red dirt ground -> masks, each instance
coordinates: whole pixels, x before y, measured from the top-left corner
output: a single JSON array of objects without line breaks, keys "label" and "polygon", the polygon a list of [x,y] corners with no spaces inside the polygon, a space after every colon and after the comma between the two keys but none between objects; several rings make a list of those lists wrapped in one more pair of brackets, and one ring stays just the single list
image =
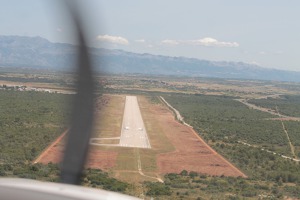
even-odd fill
[{"label": "red dirt ground", "polygon": [[174,152],[164,153],[157,156],[157,163],[159,170],[159,172],[163,174],[168,173],[179,173],[183,170],[192,171],[205,174],[221,176],[221,175],[238,177],[239,176],[244,177],[248,177],[235,167],[216,152],[203,141],[193,129],[186,126],[174,120],[174,117],[170,110],[167,113],[165,109],[158,106],[151,111],[157,116],[161,124],[166,124],[163,126],[163,130],[168,138],[176,149]]},{"label": "red dirt ground", "polygon": [[[107,170],[115,166],[117,156],[116,152],[100,150],[96,148],[91,147],[89,154],[89,157],[86,166],[86,168],[93,168],[98,169]],[[64,137],[67,133],[65,132],[58,138],[47,148],[45,150],[34,162],[35,163],[39,162],[40,163],[47,164],[50,162],[55,163],[59,163],[61,162],[64,148]]]},{"label": "red dirt ground", "polygon": [[[107,170],[115,166],[116,161],[118,153],[117,152],[102,150],[96,147],[90,146],[89,156],[87,161],[86,168],[95,168],[105,170]],[[67,129],[66,131],[59,136],[56,140],[45,149],[33,163],[39,163],[48,164],[49,162],[56,163],[61,163],[64,147],[64,139],[68,131]],[[110,96],[105,96],[102,98],[98,100],[96,106],[96,111],[100,111],[102,107],[105,107],[109,101],[110,100]]]}]

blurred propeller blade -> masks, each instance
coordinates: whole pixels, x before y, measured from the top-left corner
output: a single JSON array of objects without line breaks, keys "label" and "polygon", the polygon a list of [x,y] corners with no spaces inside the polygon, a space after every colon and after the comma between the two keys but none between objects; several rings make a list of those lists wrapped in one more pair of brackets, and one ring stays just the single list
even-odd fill
[{"label": "blurred propeller blade", "polygon": [[67,143],[65,149],[61,172],[61,182],[72,184],[80,184],[82,173],[87,156],[89,147],[89,142],[92,130],[93,120],[94,96],[94,83],[91,66],[88,53],[88,48],[86,44],[84,31],[82,27],[82,19],[79,13],[77,4],[72,1],[65,1],[67,9],[70,11],[71,18],[74,22],[79,44],[78,49],[77,74],[78,74],[77,87],[77,93],[74,97],[70,131],[69,130]]}]

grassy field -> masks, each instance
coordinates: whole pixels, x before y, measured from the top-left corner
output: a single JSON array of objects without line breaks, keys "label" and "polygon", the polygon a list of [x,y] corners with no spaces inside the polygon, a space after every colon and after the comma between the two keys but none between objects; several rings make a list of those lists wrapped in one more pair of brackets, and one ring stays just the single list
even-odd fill
[{"label": "grassy field", "polygon": [[[120,166],[119,168],[124,169],[125,164],[128,170],[137,170],[137,154],[141,155],[140,156],[142,170],[148,175],[156,177],[157,173],[156,158],[157,154],[171,151],[175,150],[171,143],[169,141],[166,136],[163,132],[156,118],[151,113],[149,109],[151,108],[147,98],[142,96],[138,96],[138,101],[147,132],[151,145],[151,149],[137,149],[137,148],[125,150],[121,149],[120,155],[122,155],[126,158],[131,158],[132,155],[134,155],[134,159],[130,160],[130,164],[126,164],[126,160],[119,160]],[[148,180],[141,176],[139,180]],[[129,169],[127,165],[131,166]],[[124,157],[119,157],[122,158]],[[125,173],[127,172],[122,172]]]},{"label": "grassy field", "polygon": [[[158,118],[151,113],[151,108],[153,108],[150,97],[138,96],[138,101],[140,108],[142,116],[149,139],[151,147],[151,149],[135,149],[139,155],[142,170],[145,175],[153,177],[160,177],[157,166],[157,154],[168,152],[176,150],[175,149],[166,136],[162,128]],[[158,181],[152,178],[153,179],[144,179],[145,181],[149,180],[150,181]],[[159,103],[157,100],[156,104]]]},{"label": "grassy field", "polygon": [[[155,177],[159,176],[157,172],[156,158],[157,154],[176,150],[169,141],[161,128],[157,118],[150,111],[152,105],[150,102],[157,98],[150,99],[150,97],[138,96],[138,101],[147,132],[152,148],[150,149],[127,148],[121,147],[103,146],[93,147],[102,150],[117,152],[117,158],[115,166],[111,171],[112,175],[125,181],[134,182],[139,182],[147,180],[153,181],[153,179],[142,176],[138,173],[138,159],[140,159],[143,173],[148,176]],[[98,110],[96,113],[96,119],[100,121],[95,124],[95,133],[93,137],[98,138],[120,137],[125,101],[125,95],[104,95],[98,101]],[[100,142],[105,144],[105,139]],[[115,140],[114,143],[116,143],[120,140]],[[159,104],[159,101],[155,102]],[[133,174],[135,178],[132,178]]]},{"label": "grassy field", "polygon": [[119,137],[120,135],[122,123],[124,109],[125,101],[125,96],[117,95],[103,95],[102,97],[97,100],[97,109],[95,112],[95,116],[96,120],[94,130],[94,137],[108,138],[113,137]]}]

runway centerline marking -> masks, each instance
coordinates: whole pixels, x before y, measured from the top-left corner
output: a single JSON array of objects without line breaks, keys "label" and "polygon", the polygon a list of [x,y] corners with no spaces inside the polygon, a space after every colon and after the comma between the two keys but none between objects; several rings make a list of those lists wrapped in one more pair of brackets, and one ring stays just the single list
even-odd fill
[{"label": "runway centerline marking", "polygon": [[[145,126],[142,117],[141,113],[136,96],[126,96],[125,105],[122,124],[121,130],[120,137],[108,138],[91,138],[90,143],[91,145],[104,146],[119,146],[124,147],[147,148],[151,148],[151,147]],[[119,144],[111,144],[97,143],[98,141],[105,140],[109,140],[120,139]]]},{"label": "runway centerline marking", "polygon": [[136,96],[126,96],[125,108],[124,111],[122,127],[120,139],[120,143],[121,147],[122,145],[140,148],[151,148],[151,147],[145,127],[140,110]]}]

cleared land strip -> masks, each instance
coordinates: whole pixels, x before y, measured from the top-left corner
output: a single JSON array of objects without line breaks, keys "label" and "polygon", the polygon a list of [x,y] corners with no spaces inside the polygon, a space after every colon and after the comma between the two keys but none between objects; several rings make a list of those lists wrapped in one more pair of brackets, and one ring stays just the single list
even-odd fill
[{"label": "cleared land strip", "polygon": [[289,116],[278,113],[276,110],[273,110],[268,108],[260,107],[250,103],[245,99],[234,99],[237,101],[241,103],[242,103],[250,108],[258,110],[269,113],[273,115],[277,116],[281,118],[286,118],[292,121],[300,121],[300,118],[294,117]]},{"label": "cleared land strip", "polygon": [[292,155],[295,157],[296,157],[294,149],[294,147],[291,142],[289,135],[286,129],[282,120],[281,119],[281,123],[284,131],[287,137],[288,142],[291,150]]},{"label": "cleared land strip", "polygon": [[46,155],[47,157],[47,153],[48,155],[50,151],[59,143],[60,143],[67,133],[68,133],[69,129],[68,129],[62,133],[58,138],[45,149],[33,162],[33,163],[37,163],[41,161]]},{"label": "cleared land strip", "polygon": [[[294,158],[295,157],[296,157],[294,149],[294,146],[292,144],[288,133],[287,130],[284,125],[283,120],[280,120],[283,128],[283,130],[285,133],[287,137],[288,142],[291,150],[291,152]],[[276,110],[279,115],[279,113],[278,108],[276,105]]]},{"label": "cleared land strip", "polygon": [[262,151],[266,151],[267,152],[275,155],[279,155],[281,157],[285,159],[288,159],[296,162],[300,162],[300,160],[295,158],[290,157],[283,155],[277,153],[263,148],[256,145],[253,145],[245,142],[239,141],[237,141],[237,142],[246,146],[252,147],[254,148],[258,148]]}]

